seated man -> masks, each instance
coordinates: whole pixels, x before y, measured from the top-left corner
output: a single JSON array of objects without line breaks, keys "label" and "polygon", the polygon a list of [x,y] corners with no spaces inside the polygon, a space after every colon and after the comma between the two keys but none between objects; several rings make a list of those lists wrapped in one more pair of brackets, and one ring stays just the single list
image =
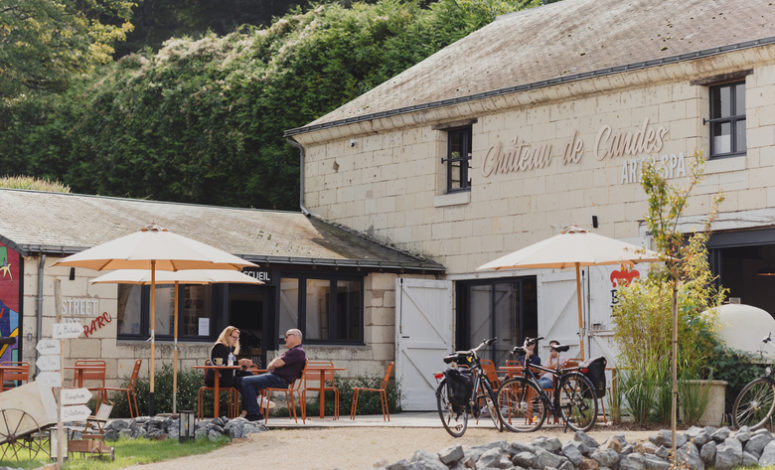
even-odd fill
[{"label": "seated man", "polygon": [[302,332],[297,329],[289,329],[285,335],[285,344],[288,350],[279,357],[272,360],[267,366],[269,372],[259,375],[243,377],[241,383],[241,392],[244,411],[242,415],[252,422],[262,418],[257,401],[259,392],[267,387],[280,388],[286,388],[301,376],[306,360],[306,354],[302,347]]}]

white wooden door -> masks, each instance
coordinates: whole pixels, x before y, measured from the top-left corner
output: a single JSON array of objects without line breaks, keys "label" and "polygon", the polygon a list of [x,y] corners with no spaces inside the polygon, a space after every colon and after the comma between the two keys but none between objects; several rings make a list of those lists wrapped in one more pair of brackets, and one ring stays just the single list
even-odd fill
[{"label": "white wooden door", "polygon": [[401,405],[403,410],[424,411],[436,409],[434,373],[445,369],[441,358],[452,351],[453,337],[452,281],[447,281],[405,278],[397,278],[396,283],[396,376],[401,392]]},{"label": "white wooden door", "polygon": [[575,269],[540,274],[537,279],[538,283],[537,299],[538,321],[538,334],[546,339],[540,343],[539,356],[543,359],[549,356],[548,344],[550,339],[572,346],[568,352],[563,353],[563,357],[577,357],[580,353],[580,345],[577,302]]}]

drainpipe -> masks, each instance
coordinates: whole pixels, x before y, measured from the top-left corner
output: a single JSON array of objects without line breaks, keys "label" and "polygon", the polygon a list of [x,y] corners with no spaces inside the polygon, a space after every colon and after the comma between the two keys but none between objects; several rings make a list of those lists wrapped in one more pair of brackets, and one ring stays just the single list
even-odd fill
[{"label": "drainpipe", "polygon": [[304,200],[304,165],[305,151],[303,146],[291,138],[286,138],[287,143],[299,150],[300,166],[300,185],[299,202],[301,211],[304,215],[308,217],[311,215],[309,210],[305,207]]},{"label": "drainpipe", "polygon": [[[40,255],[38,270],[37,293],[37,306],[36,339],[36,343],[42,339],[43,306],[43,287],[44,267],[46,260],[46,255],[42,253]],[[40,354],[39,353],[36,347],[35,352],[36,362]]]}]

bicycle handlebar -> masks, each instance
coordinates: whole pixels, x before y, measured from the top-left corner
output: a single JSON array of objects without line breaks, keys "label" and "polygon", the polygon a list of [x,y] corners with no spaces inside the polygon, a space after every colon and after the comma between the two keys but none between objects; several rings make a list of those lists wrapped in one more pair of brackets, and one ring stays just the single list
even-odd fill
[{"label": "bicycle handlebar", "polygon": [[457,351],[454,353],[446,356],[442,359],[446,363],[455,362],[460,358],[476,354],[479,350],[496,342],[499,338],[495,337],[494,338],[486,339],[481,342],[478,346],[472,349],[464,351]]}]

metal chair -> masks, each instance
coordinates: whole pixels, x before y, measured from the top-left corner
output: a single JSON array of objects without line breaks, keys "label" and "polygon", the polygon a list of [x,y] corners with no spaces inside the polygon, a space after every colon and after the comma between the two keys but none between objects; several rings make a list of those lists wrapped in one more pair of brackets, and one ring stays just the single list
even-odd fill
[{"label": "metal chair", "polygon": [[389,361],[387,370],[380,387],[378,388],[354,387],[352,388],[353,392],[353,399],[350,416],[351,420],[355,419],[359,394],[360,391],[365,391],[378,392],[380,396],[381,408],[382,406],[383,421],[390,421],[389,408],[386,391],[394,365],[394,361]]},{"label": "metal chair", "polygon": [[[219,396],[214,396],[214,400],[220,400],[220,393],[227,393],[227,415],[230,419],[236,417],[239,412],[239,393],[237,389],[233,387],[219,387]],[[209,391],[215,393],[215,388],[205,385],[204,385],[199,388],[197,395],[197,419],[203,419],[204,413],[204,392]],[[219,373],[214,373],[214,380],[220,380]],[[204,365],[210,365],[210,360],[206,360]],[[215,415],[214,418],[218,418]]]},{"label": "metal chair", "polygon": [[[5,361],[0,363],[0,367],[5,368],[3,376],[3,382],[29,382],[29,372],[30,366],[29,362],[21,361]],[[0,382],[0,393],[5,389],[5,384]]]},{"label": "metal chair", "polygon": [[[293,418],[295,422],[298,422],[296,411],[296,405],[294,395],[298,396],[300,410],[302,417],[303,423],[306,424],[306,402],[302,399],[303,393],[300,387],[304,381],[308,361],[307,361],[300,377],[291,384],[287,388],[271,387],[264,388],[261,395],[263,403],[269,404],[272,392],[284,392],[289,412],[289,419]],[[263,409],[266,424],[268,421],[269,413],[268,406]]]},{"label": "metal chair", "polygon": [[316,366],[333,367],[333,361],[315,360],[308,360],[305,369],[307,372],[304,377],[304,388],[302,392],[302,400],[306,405],[306,394],[307,390],[317,392],[321,395],[328,391],[333,391],[335,403],[334,408],[334,419],[339,419],[339,391],[334,382],[334,371],[323,371],[322,378],[320,373],[314,374],[309,371],[314,370]]},{"label": "metal chair", "polygon": [[99,386],[85,387],[90,391],[97,391],[97,408],[103,401],[107,401],[105,396],[106,378],[106,360],[84,359],[79,359],[74,362],[75,367],[83,367],[80,377],[82,381],[79,385],[77,382],[77,372],[74,372],[74,377],[73,382],[74,386],[82,386],[85,381],[94,381],[99,383]]},{"label": "metal chair", "polygon": [[[139,411],[135,391],[135,387],[137,383],[142,362],[142,359],[137,359],[134,366],[131,376],[126,387],[104,387],[106,401],[108,398],[107,393],[110,391],[117,391],[126,393],[129,409],[131,419],[139,415]],[[132,405],[133,401],[134,403],[134,411]]]}]

